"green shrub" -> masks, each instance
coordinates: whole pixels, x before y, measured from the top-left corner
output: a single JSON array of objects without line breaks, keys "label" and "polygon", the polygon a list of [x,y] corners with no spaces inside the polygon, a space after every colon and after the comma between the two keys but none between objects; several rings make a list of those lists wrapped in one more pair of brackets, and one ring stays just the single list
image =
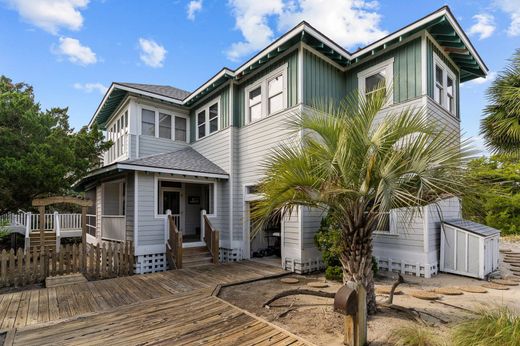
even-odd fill
[{"label": "green shrub", "polygon": [[484,346],[495,345],[520,346],[520,316],[506,307],[502,307],[496,309],[484,310],[475,318],[460,324],[453,329],[453,346]]},{"label": "green shrub", "polygon": [[441,346],[442,344],[439,339],[439,337],[435,335],[431,329],[429,328],[417,325],[408,325],[406,326],[400,327],[395,330],[391,333],[390,339],[393,345],[398,346]]},{"label": "green shrub", "polygon": [[[341,246],[341,234],[339,229],[330,224],[328,217],[326,217],[321,220],[320,228],[315,235],[314,239],[316,246],[321,250],[323,261],[326,267],[325,274],[326,279],[330,280],[341,281],[343,280],[342,264],[340,260]],[[372,268],[375,276],[378,273],[378,267],[374,257],[372,258]]]}]

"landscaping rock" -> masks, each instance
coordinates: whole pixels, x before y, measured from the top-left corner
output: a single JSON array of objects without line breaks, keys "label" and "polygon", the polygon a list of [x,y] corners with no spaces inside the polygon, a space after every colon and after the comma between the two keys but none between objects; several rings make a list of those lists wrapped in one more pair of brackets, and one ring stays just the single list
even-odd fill
[{"label": "landscaping rock", "polygon": [[327,283],[323,282],[311,282],[307,283],[307,286],[315,288],[325,288],[329,286]]},{"label": "landscaping rock", "polygon": [[509,290],[509,287],[502,285],[490,282],[491,283],[488,283],[482,284],[482,287],[498,290]]},{"label": "landscaping rock", "polygon": [[463,291],[457,288],[453,287],[441,287],[433,290],[433,292],[444,295],[462,295],[463,293]]},{"label": "landscaping rock", "polygon": [[419,299],[428,300],[437,300],[441,298],[441,296],[435,293],[428,291],[416,290],[418,291],[413,291],[409,293],[412,296]]},{"label": "landscaping rock", "polygon": [[465,292],[474,293],[481,293],[481,294],[489,292],[488,291],[488,290],[480,286],[460,286],[459,289]]},{"label": "landscaping rock", "polygon": [[279,281],[286,284],[295,284],[299,283],[299,280],[295,278],[283,278]]}]

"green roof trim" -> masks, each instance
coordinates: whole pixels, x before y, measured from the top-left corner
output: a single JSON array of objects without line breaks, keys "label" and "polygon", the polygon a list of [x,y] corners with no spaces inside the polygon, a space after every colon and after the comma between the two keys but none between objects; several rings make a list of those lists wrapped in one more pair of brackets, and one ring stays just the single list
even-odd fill
[{"label": "green roof trim", "polygon": [[120,89],[114,88],[114,90],[109,94],[107,99],[103,104],[96,118],[96,121],[100,127],[104,130],[106,125],[107,121],[113,113],[119,106],[127,94],[128,92]]}]

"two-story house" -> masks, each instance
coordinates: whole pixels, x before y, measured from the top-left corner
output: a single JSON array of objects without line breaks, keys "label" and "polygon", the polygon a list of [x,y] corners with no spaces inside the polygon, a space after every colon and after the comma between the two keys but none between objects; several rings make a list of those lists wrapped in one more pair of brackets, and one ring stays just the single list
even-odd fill
[{"label": "two-story house", "polygon": [[[195,90],[190,92],[168,86],[127,83],[113,83],[102,100],[91,121],[100,125],[114,144],[104,157],[104,165],[82,180],[80,186],[94,202],[88,238],[90,242],[133,240],[135,247],[137,273],[166,269],[165,253],[168,235],[166,213],[170,210],[177,226],[183,234],[184,248],[205,246],[200,214],[204,211],[220,234],[220,261],[244,260],[265,249],[280,250],[280,266],[298,272],[307,272],[321,267],[321,256],[312,240],[323,215],[318,211],[300,208],[289,217],[274,223],[264,230],[250,229],[249,207],[260,198],[255,188],[263,175],[262,162],[274,147],[293,135],[287,130],[286,119],[322,100],[340,100],[350,93],[368,94],[383,80],[392,93],[391,102],[382,113],[409,107],[425,108],[430,120],[453,132],[454,141],[460,138],[459,84],[486,75],[487,68],[449,9],[444,7],[353,53],[347,51],[306,22],[299,24],[235,70],[224,68]],[[376,232],[374,250],[380,266],[390,268],[398,264],[404,271],[428,277],[439,269],[439,218],[461,216],[458,200],[448,200],[426,209],[422,216],[403,224],[398,210],[390,214],[389,229]]]}]

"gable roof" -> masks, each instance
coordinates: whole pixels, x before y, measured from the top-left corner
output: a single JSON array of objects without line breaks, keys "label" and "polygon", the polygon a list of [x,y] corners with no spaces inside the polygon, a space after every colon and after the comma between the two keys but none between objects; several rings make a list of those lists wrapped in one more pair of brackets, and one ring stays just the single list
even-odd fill
[{"label": "gable roof", "polygon": [[148,92],[156,94],[161,96],[170,97],[174,99],[182,101],[191,93],[185,90],[180,89],[175,87],[164,85],[143,84],[135,83],[128,83],[116,82],[115,84],[129,87],[134,89]]},{"label": "gable roof", "polygon": [[[423,30],[427,30],[460,69],[460,78],[462,82],[477,78],[487,76],[488,69],[464,32],[448,7],[444,6],[420,19],[353,53],[346,50],[305,21],[300,23],[234,70],[225,67],[206,82],[191,93],[174,87],[129,83],[113,83],[100,104],[89,125],[95,120],[103,127],[106,121],[128,92],[134,92],[176,104],[189,107],[202,98],[230,79],[239,80],[263,66],[268,62],[281,54],[296,43],[303,42],[333,61],[346,70],[361,63],[375,54],[390,49],[404,39]],[[105,108],[105,100],[109,104]]]},{"label": "gable roof", "polygon": [[185,148],[171,152],[152,155],[132,160],[121,161],[118,163],[126,167],[127,166],[136,166],[152,168],[159,168],[178,171],[188,171],[194,173],[202,173],[220,175],[228,175],[228,173],[191,147],[185,147]]}]

